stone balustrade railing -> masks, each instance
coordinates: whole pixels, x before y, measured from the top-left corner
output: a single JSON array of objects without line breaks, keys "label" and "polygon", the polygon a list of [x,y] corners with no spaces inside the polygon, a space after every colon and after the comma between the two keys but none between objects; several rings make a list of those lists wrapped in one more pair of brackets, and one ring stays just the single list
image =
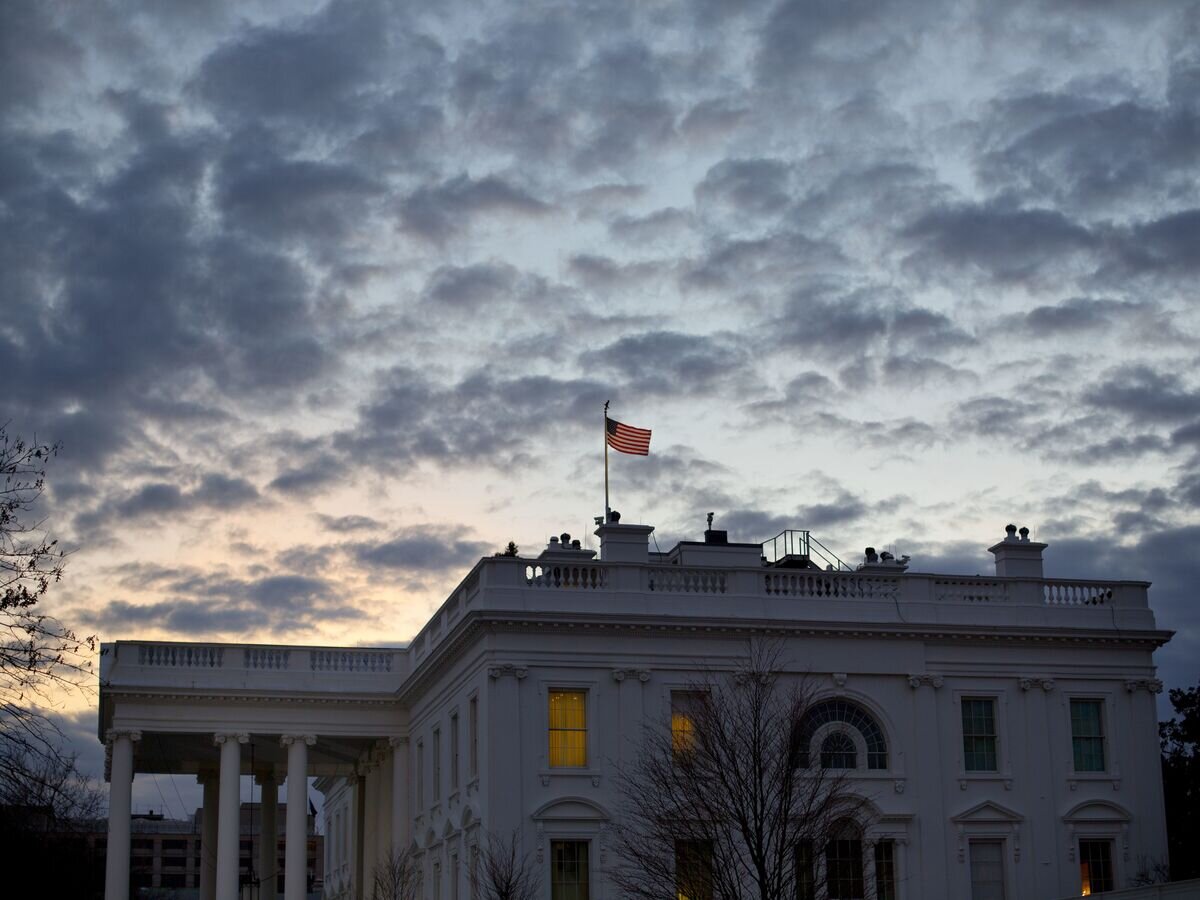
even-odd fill
[{"label": "stone balustrade railing", "polygon": [[246,670],[286,674],[307,673],[331,673],[351,675],[384,675],[403,672],[402,649],[290,647],[239,644],[211,645],[168,642],[122,641],[115,648],[116,657],[110,664],[122,666],[152,667],[157,670],[174,670],[196,674],[198,669],[231,672]]}]

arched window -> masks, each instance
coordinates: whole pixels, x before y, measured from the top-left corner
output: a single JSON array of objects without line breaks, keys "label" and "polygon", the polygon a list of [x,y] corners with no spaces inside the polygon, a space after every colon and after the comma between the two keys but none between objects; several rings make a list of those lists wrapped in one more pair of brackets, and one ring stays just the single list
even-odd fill
[{"label": "arched window", "polygon": [[827,769],[855,769],[857,765],[857,750],[853,740],[849,735],[841,731],[836,731],[829,734],[822,743],[820,755],[821,767]]},{"label": "arched window", "polygon": [[847,821],[834,828],[825,849],[826,865],[827,896],[832,900],[861,900],[865,895],[861,831],[854,823]]},{"label": "arched window", "polygon": [[810,765],[810,750],[815,734],[822,726],[832,723],[841,723],[855,729],[862,735],[867,751],[867,769],[884,770],[888,768],[888,751],[884,733],[873,717],[858,704],[842,697],[818,702],[804,715],[799,727],[798,742],[801,766]]}]

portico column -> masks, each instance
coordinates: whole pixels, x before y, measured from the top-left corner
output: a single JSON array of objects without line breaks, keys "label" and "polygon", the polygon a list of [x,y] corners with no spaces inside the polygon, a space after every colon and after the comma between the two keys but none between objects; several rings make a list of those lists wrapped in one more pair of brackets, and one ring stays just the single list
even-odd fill
[{"label": "portico column", "polygon": [[380,741],[376,753],[378,764],[378,774],[377,778],[379,798],[377,809],[376,865],[386,864],[392,849],[392,835],[391,835],[393,799],[393,767],[390,748],[387,742]]},{"label": "portico column", "polygon": [[213,740],[220,750],[217,851],[215,886],[215,900],[238,900],[240,811],[241,744],[248,742],[248,735],[244,733],[216,733]]},{"label": "portico column", "polygon": [[389,739],[392,749],[392,780],[391,821],[392,849],[397,853],[403,852],[410,844],[409,825],[410,819],[408,811],[408,755],[409,745],[407,737],[394,737]]},{"label": "portico column", "polygon": [[200,900],[215,900],[215,887],[218,823],[218,781],[216,773],[209,771],[198,776],[198,781],[202,784],[203,792],[200,886]]},{"label": "portico column", "polygon": [[373,883],[375,875],[376,855],[378,844],[378,834],[377,830],[379,799],[379,767],[375,764],[373,751],[368,751],[367,760],[362,769],[366,778],[366,790],[364,808],[364,829],[363,860],[365,888]]},{"label": "portico column", "polygon": [[307,893],[307,813],[308,805],[307,782],[307,748],[315,744],[316,738],[312,735],[282,735],[280,744],[287,748],[287,799],[285,849],[285,871],[284,886],[285,900],[305,900]]},{"label": "portico column", "polygon": [[133,774],[133,742],[142,738],[139,731],[109,732],[112,744],[110,774],[109,825],[107,842],[105,900],[128,900],[129,894],[131,812],[131,797]]},{"label": "portico column", "polygon": [[278,892],[276,875],[277,869],[277,815],[278,785],[274,771],[269,770],[258,777],[258,782],[261,788],[261,823],[259,839],[259,856],[260,900],[274,900]]}]

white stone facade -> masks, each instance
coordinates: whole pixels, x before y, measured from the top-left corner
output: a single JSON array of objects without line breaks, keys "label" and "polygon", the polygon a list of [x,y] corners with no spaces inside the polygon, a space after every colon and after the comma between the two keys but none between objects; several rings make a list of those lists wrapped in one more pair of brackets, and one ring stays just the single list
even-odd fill
[{"label": "white stone facade", "polygon": [[[917,574],[887,559],[849,571],[766,566],[759,545],[727,544],[719,531],[660,555],[647,550],[648,526],[601,525],[601,559],[556,540],[539,559],[487,558],[477,564],[405,649],[279,647],[121,642],[103,648],[101,734],[112,741],[112,801],[108,898],[123,898],[120,851],[131,771],[194,772],[212,784],[204,802],[216,809],[216,864],[200,896],[231,900],[237,893],[221,838],[227,813],[236,818],[234,773],[250,774],[249,743],[260,777],[315,776],[324,796],[325,896],[359,898],[377,861],[392,848],[412,848],[422,856],[425,900],[468,900],[475,848],[487,832],[518,832],[542,871],[545,900],[554,900],[551,850],[557,841],[584,842],[590,900],[616,900],[605,873],[614,860],[608,829],[615,813],[614,771],[636,748],[642,727],[667,727],[672,690],[684,689],[706,671],[734,665],[756,634],[781,639],[796,671],[839,711],[814,734],[814,754],[829,731],[844,732],[854,744],[854,786],[873,810],[861,833],[865,881],[875,878],[873,847],[885,841],[894,860],[894,897],[968,897],[998,880],[1007,898],[1050,898],[1080,893],[1082,860],[1118,888],[1127,885],[1141,863],[1166,858],[1152,652],[1171,636],[1156,628],[1144,582],[1046,580],[1040,567],[1043,546],[1013,532],[995,546],[996,578]],[[549,759],[550,693],[583,694],[585,765],[555,768]],[[154,733],[153,752],[133,737]],[[288,810],[304,811],[299,790]]]}]

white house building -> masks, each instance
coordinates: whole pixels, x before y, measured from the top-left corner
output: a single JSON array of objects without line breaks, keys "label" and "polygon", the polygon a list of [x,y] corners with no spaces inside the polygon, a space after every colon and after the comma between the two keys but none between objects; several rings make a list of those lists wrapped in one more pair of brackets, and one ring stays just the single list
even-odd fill
[{"label": "white house building", "polygon": [[[478,844],[489,832],[518,834],[539,867],[545,900],[617,900],[607,875],[615,861],[610,827],[617,813],[614,774],[634,750],[643,725],[669,721],[673,693],[744,655],[748,637],[770,634],[818,693],[811,752],[832,751],[872,815],[842,835],[859,859],[862,890],[885,898],[1052,898],[1127,886],[1143,864],[1167,858],[1156,724],[1154,651],[1171,637],[1156,627],[1144,583],[1044,579],[1041,545],[1013,528],[994,547],[994,578],[915,573],[885,554],[850,571],[804,532],[788,532],[765,545],[729,543],[719,530],[661,553],[648,549],[652,527],[609,522],[598,527],[600,558],[563,535],[536,558],[481,558],[406,648],[384,649],[120,641],[102,648],[100,734],[112,751],[107,899],[128,897],[130,789],[133,772],[194,773],[204,785],[206,860],[201,899],[238,897],[238,779],[252,775],[269,788],[287,780],[285,897],[303,897],[306,779],[324,793],[325,896],[367,898],[372,871],[391,849],[412,849],[422,861],[424,900],[468,900]],[[263,859],[262,896],[274,896],[273,864]],[[274,790],[263,791],[264,828],[270,829]]]}]

